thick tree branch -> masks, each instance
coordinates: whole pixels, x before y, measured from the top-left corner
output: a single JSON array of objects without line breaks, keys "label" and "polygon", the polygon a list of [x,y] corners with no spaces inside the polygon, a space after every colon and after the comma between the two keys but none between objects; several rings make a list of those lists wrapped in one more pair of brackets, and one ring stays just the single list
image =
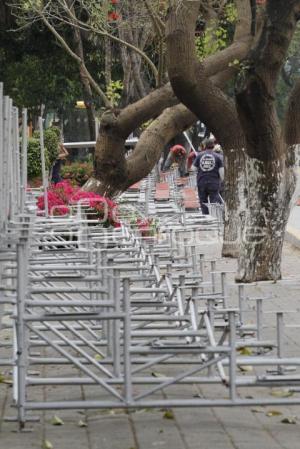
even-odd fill
[{"label": "thick tree branch", "polygon": [[[99,188],[101,193],[105,192],[110,195],[115,195],[120,192],[125,190],[132,184],[138,181],[147,175],[158,161],[165,144],[169,142],[173,137],[193,125],[197,118],[191,111],[181,104],[179,104],[164,110],[142,134],[134,150],[127,160],[125,157],[124,142],[120,137],[120,131],[118,124],[124,120],[124,117],[120,118],[108,113],[103,117],[100,129],[100,136],[98,140],[96,149],[97,159],[97,179],[101,179],[101,184]],[[232,70],[226,68],[225,71],[213,76],[211,80],[214,84],[223,88],[232,76]],[[96,187],[94,183],[87,187],[92,190]],[[156,91],[156,93],[163,90],[163,88]],[[137,109],[131,112],[136,114]],[[110,151],[113,145],[114,151]],[[156,100],[152,99],[154,105]],[[231,157],[235,157],[234,153]]]},{"label": "thick tree branch", "polygon": [[[173,88],[178,98],[202,120],[218,138],[225,148],[233,148],[237,146],[236,139],[242,139],[242,131],[239,125],[238,118],[234,104],[225,94],[210,81],[205,70],[205,66],[198,61],[196,54],[194,42],[194,33],[195,23],[198,16],[200,1],[192,1],[184,0],[180,5],[170,9],[167,25],[168,69],[169,77]],[[249,43],[241,50],[241,54],[245,55],[249,47],[251,40],[245,40]],[[251,11],[249,9],[249,26],[246,35],[249,36],[250,32]],[[245,6],[249,1],[239,2]],[[237,49],[239,45],[235,43]],[[239,22],[238,27],[242,26]],[[242,33],[239,27],[239,33]]]}]

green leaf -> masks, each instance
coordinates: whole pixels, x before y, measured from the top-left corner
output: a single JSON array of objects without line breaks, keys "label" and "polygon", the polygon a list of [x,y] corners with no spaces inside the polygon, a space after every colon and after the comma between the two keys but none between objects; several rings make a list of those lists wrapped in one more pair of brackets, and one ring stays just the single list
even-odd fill
[{"label": "green leaf", "polygon": [[96,361],[100,361],[103,360],[104,357],[102,355],[98,354],[97,353],[94,357],[94,358]]},{"label": "green leaf", "polygon": [[52,419],[51,424],[57,426],[62,426],[64,423],[62,419],[55,415]]}]

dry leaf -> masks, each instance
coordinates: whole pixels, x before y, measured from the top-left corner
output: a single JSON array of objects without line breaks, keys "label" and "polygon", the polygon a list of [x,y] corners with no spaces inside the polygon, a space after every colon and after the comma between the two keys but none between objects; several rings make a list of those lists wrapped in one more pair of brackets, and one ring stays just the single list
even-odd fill
[{"label": "dry leaf", "polygon": [[166,376],[158,372],[153,372],[150,374],[154,377],[164,377]]},{"label": "dry leaf", "polygon": [[55,415],[52,419],[51,424],[57,426],[62,426],[64,423],[62,419]]},{"label": "dry leaf", "polygon": [[253,353],[252,349],[248,347],[242,347],[238,349],[239,354],[242,355],[247,356],[251,356]]},{"label": "dry leaf", "polygon": [[291,417],[286,417],[281,420],[281,423],[290,424],[296,424],[297,422],[297,417],[293,416]]},{"label": "dry leaf", "polygon": [[256,407],[258,408],[253,408],[250,410],[254,413],[265,413],[265,410],[261,407]]},{"label": "dry leaf", "polygon": [[282,412],[275,410],[271,410],[267,412],[266,411],[266,416],[271,417],[275,416],[279,416],[282,415]]},{"label": "dry leaf", "polygon": [[44,440],[43,447],[43,449],[53,449],[53,447],[52,443],[48,440]]},{"label": "dry leaf", "polygon": [[10,378],[5,377],[2,372],[0,375],[0,385],[1,383],[5,384],[12,385],[13,383],[12,379]]},{"label": "dry leaf", "polygon": [[283,389],[281,390],[273,390],[271,391],[271,395],[276,397],[283,398],[289,397],[293,395],[293,392],[291,390],[287,389]]},{"label": "dry leaf", "polygon": [[78,422],[78,426],[81,427],[87,427],[87,423],[81,420]]},{"label": "dry leaf", "polygon": [[174,415],[173,411],[171,410],[166,410],[163,416],[163,418],[168,419],[173,419],[175,418]]},{"label": "dry leaf", "polygon": [[253,371],[253,367],[249,365],[239,365],[239,367],[240,371],[245,372],[249,372]]}]

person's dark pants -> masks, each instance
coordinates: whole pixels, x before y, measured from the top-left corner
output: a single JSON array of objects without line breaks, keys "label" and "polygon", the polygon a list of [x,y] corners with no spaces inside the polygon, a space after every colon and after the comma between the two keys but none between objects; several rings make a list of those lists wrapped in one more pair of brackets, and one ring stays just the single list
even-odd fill
[{"label": "person's dark pants", "polygon": [[57,159],[54,163],[53,167],[52,168],[52,173],[51,182],[55,184],[62,181],[62,177],[60,175],[60,170],[62,165],[62,161],[61,159]]},{"label": "person's dark pants", "polygon": [[212,203],[221,203],[221,199],[219,193],[219,189],[220,187],[219,182],[215,183],[217,182],[206,181],[202,181],[198,182],[198,192],[201,209],[203,214],[208,215],[209,213],[208,207],[206,205],[208,202],[208,198],[211,204]]}]

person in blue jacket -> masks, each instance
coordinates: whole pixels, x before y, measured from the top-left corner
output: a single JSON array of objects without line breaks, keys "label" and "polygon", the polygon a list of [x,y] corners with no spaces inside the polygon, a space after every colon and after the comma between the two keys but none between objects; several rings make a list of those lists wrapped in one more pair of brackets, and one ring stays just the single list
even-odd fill
[{"label": "person in blue jacket", "polygon": [[224,179],[224,169],[223,162],[219,155],[214,152],[215,140],[213,137],[206,140],[206,146],[204,150],[200,152],[193,163],[193,170],[197,170],[197,180],[198,192],[202,213],[208,215],[209,211],[206,205],[209,199],[210,203],[222,203],[222,200],[220,196],[220,191],[221,183]]}]

